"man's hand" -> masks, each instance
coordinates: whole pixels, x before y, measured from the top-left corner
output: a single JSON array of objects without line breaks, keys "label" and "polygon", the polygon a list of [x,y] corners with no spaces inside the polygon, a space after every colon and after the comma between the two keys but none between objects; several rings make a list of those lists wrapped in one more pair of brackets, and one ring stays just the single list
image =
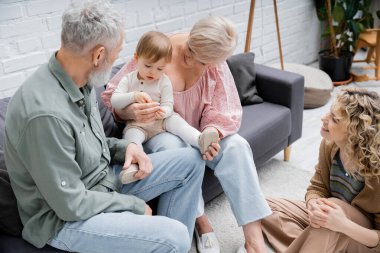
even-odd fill
[{"label": "man's hand", "polygon": [[147,93],[143,92],[135,92],[134,94],[134,98],[135,102],[140,103],[149,103],[153,102],[151,98]]},{"label": "man's hand", "polygon": [[155,102],[151,102],[153,103],[134,103],[125,108],[121,110],[115,110],[118,117],[123,120],[133,120],[140,123],[147,123],[156,120],[156,115],[155,113],[160,110],[160,108],[159,103]]},{"label": "man's hand", "polygon": [[149,205],[146,204],[145,208],[145,212],[144,215],[147,215],[152,216],[152,210]]},{"label": "man's hand", "polygon": [[138,179],[142,179],[146,177],[151,174],[153,167],[153,166],[150,159],[141,148],[134,143],[130,143],[127,147],[126,151],[125,162],[123,166],[123,169],[127,169],[130,165],[131,163],[135,163],[137,164],[139,168],[138,172],[135,173],[134,177]]}]

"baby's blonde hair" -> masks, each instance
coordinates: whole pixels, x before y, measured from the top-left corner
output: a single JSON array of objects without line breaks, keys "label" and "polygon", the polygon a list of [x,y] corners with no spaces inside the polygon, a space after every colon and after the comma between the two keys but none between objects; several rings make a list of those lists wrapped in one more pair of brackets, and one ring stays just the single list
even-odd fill
[{"label": "baby's blonde hair", "polygon": [[333,105],[334,110],[336,110],[342,115],[342,119],[347,125],[348,143],[344,150],[350,158],[354,166],[354,171],[349,171],[351,175],[357,172],[362,176],[380,176],[380,96],[375,92],[367,91],[366,89],[352,88],[348,88],[339,92]]},{"label": "baby's blonde hair", "polygon": [[194,55],[194,58],[200,62],[206,64],[212,64],[219,63],[227,59],[235,50],[237,43],[237,34],[234,26],[231,21],[223,17],[217,16],[209,16],[211,17],[204,18],[195,23],[189,35],[188,44],[189,48]]},{"label": "baby's blonde hair", "polygon": [[150,61],[154,63],[163,58],[168,62],[172,61],[171,60],[172,54],[172,47],[170,39],[164,34],[160,32],[156,31],[149,31],[144,34],[140,39],[136,48],[137,57],[143,57]]}]

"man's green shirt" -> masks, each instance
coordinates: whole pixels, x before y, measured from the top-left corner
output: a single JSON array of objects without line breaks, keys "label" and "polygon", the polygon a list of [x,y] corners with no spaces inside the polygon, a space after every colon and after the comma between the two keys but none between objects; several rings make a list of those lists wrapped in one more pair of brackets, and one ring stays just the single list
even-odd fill
[{"label": "man's green shirt", "polygon": [[10,176],[12,186],[18,202],[19,213],[24,226],[22,234],[23,238],[37,247],[43,247],[63,225],[65,221],[75,221],[84,220],[102,212],[110,212],[129,211],[139,214],[143,214],[145,209],[145,202],[137,197],[116,193],[120,183],[110,167],[110,162],[123,164],[127,141],[113,138],[106,138],[102,126],[94,89],[87,86],[79,89],[65,71],[53,55],[48,63],[42,66],[29,78],[22,85],[11,99],[6,116],[6,145],[5,152],[7,168]]}]

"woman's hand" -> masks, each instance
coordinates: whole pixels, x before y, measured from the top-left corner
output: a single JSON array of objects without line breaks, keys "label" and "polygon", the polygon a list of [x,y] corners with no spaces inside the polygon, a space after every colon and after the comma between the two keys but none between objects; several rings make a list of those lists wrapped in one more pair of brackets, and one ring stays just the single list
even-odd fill
[{"label": "woman's hand", "polygon": [[322,204],[320,207],[324,214],[325,219],[320,224],[320,226],[331,230],[337,232],[342,232],[344,231],[344,227],[348,222],[349,221],[346,215],[341,207],[333,202],[327,199],[320,199],[320,200]]},{"label": "woman's hand", "polygon": [[344,226],[347,224],[348,220],[344,212],[340,206],[329,200],[325,198],[320,198],[310,203],[311,199],[308,204],[308,210],[310,225],[315,228],[323,227],[336,232],[341,232],[344,230]]},{"label": "woman's hand", "polygon": [[156,120],[156,112],[160,110],[160,108],[159,103],[153,102],[151,103],[134,103],[125,108],[121,110],[115,110],[115,112],[120,119],[125,121],[128,120],[133,120],[140,123],[147,123]]},{"label": "woman's hand", "polygon": [[220,151],[221,148],[219,143],[221,134],[220,133],[215,127],[211,126],[204,128],[199,138],[198,142],[200,146],[201,153],[203,152],[202,156],[203,160],[207,160],[211,161],[217,156]]},{"label": "woman's hand", "polygon": [[309,223],[311,227],[315,228],[319,228],[321,227],[319,224],[320,221],[318,217],[318,213],[322,212],[320,205],[323,202],[319,201],[323,198],[315,198],[317,199],[312,199],[308,201],[307,206],[307,210],[309,218]]},{"label": "woman's hand", "polygon": [[141,179],[142,179],[150,175],[153,169],[153,167],[152,163],[150,159],[142,149],[134,143],[129,143],[126,150],[125,162],[122,169],[126,169],[133,163],[137,164],[139,168],[139,170],[135,173],[134,178]]},{"label": "woman's hand", "polygon": [[213,143],[210,145],[208,149],[202,156],[203,159],[206,160],[212,161],[218,154],[221,148],[219,144],[220,138],[217,143]]}]

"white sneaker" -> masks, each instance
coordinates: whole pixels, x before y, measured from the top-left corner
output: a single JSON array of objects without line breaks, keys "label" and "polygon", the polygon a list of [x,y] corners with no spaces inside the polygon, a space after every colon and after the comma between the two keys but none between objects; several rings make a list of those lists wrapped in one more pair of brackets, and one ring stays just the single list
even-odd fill
[{"label": "white sneaker", "polygon": [[200,237],[196,228],[195,229],[195,238],[196,236],[197,249],[199,253],[220,253],[220,246],[215,233],[213,232],[206,233],[201,235],[201,237]]},{"label": "white sneaker", "polygon": [[247,253],[246,248],[245,250],[245,246],[243,243],[243,245],[239,247],[238,251],[235,253]]}]

